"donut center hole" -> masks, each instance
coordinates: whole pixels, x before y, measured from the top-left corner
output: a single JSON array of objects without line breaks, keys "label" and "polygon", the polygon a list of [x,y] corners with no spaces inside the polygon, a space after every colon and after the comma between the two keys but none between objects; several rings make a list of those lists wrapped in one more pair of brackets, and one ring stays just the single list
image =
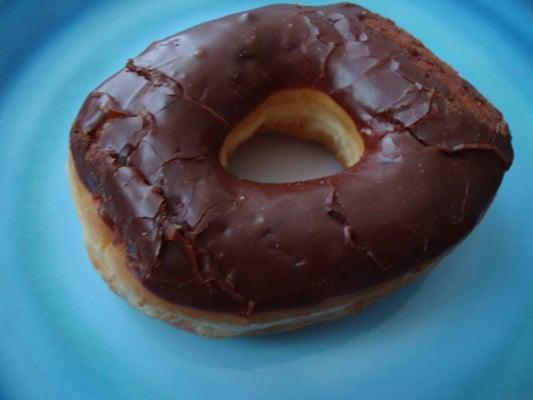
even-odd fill
[{"label": "donut center hole", "polygon": [[259,182],[287,182],[305,180],[335,174],[343,168],[350,168],[358,162],[364,150],[364,142],[350,116],[328,95],[320,91],[309,89],[291,89],[278,92],[269,97],[242,121],[235,126],[226,137],[219,155],[219,160],[222,166],[235,176]]},{"label": "donut center hole", "polygon": [[330,151],[320,144],[297,139],[286,135],[273,132],[269,134],[265,132],[254,136],[239,147],[229,161],[228,170],[234,175],[251,181],[267,183],[277,183],[306,180],[334,174],[342,170],[342,166]]}]

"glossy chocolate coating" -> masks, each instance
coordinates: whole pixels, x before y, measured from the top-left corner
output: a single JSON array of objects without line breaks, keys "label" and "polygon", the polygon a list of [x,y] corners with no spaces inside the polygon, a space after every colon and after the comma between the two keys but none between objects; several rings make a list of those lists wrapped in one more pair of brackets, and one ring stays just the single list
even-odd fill
[{"label": "glossy chocolate coating", "polygon": [[[513,157],[508,128],[499,113],[472,87],[413,38],[391,22],[352,4],[324,6],[273,5],[202,24],[153,44],[88,96],[73,126],[70,147],[79,178],[101,203],[99,212],[126,250],[130,268],[146,288],[171,302],[196,308],[248,315],[262,311],[307,306],[340,295],[354,293],[408,273],[437,258],[464,238],[475,226],[491,202]],[[241,180],[228,173],[218,162],[219,147],[230,129],[272,93],[287,88],[312,88],[326,92],[350,113],[365,141],[365,152],[359,163],[332,176],[301,182],[269,184]]]}]

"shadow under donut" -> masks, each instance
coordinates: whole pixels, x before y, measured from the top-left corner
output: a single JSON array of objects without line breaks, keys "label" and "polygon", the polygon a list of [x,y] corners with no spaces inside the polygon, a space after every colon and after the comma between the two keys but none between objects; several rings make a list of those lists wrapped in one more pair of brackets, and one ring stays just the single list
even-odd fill
[{"label": "shadow under donut", "polygon": [[177,359],[182,359],[193,364],[242,370],[251,369],[288,362],[333,349],[351,340],[358,339],[374,330],[397,314],[422,287],[431,271],[378,302],[369,306],[359,313],[344,319],[316,324],[296,331],[253,337],[242,337],[230,339],[207,339],[184,332],[157,321],[149,321],[140,313],[131,308],[134,323],[139,323],[140,329],[149,330],[146,334]]}]

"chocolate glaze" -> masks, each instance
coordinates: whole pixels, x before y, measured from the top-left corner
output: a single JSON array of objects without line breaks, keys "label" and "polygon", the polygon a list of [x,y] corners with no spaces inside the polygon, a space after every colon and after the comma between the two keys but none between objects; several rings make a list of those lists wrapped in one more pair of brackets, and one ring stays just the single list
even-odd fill
[{"label": "chocolate glaze", "polygon": [[[87,97],[73,126],[70,147],[79,178],[100,202],[100,214],[126,249],[130,268],[146,288],[169,301],[201,309],[248,315],[262,311],[311,305],[337,295],[355,293],[414,270],[444,253],[470,232],[488,207],[513,156],[508,129],[500,114],[472,87],[413,38],[391,22],[350,3],[321,7],[274,5],[202,24],[153,44]],[[354,120],[365,140],[366,151],[359,163],[332,176],[302,182],[267,184],[237,179],[221,167],[217,158],[225,134],[269,95],[282,89],[303,87],[322,90],[342,105]]]}]

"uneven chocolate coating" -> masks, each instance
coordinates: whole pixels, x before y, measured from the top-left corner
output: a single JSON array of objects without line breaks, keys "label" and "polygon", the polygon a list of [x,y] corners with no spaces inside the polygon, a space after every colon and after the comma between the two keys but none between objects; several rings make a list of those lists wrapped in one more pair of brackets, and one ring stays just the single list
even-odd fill
[{"label": "uneven chocolate coating", "polygon": [[[414,270],[444,253],[472,230],[489,205],[513,156],[508,129],[500,114],[478,92],[413,38],[390,22],[353,4],[322,6],[274,5],[205,23],[151,45],[88,96],[72,128],[70,146],[78,176],[95,197],[101,200],[100,213],[114,232],[116,240],[125,244],[130,268],[147,289],[172,302],[197,308],[247,315],[263,311],[311,305],[334,296],[355,293]],[[269,184],[241,180],[228,173],[218,162],[219,147],[230,129],[272,93],[287,88],[314,88],[330,94],[353,118],[365,142],[365,152],[359,163],[332,176],[301,182]]]}]

